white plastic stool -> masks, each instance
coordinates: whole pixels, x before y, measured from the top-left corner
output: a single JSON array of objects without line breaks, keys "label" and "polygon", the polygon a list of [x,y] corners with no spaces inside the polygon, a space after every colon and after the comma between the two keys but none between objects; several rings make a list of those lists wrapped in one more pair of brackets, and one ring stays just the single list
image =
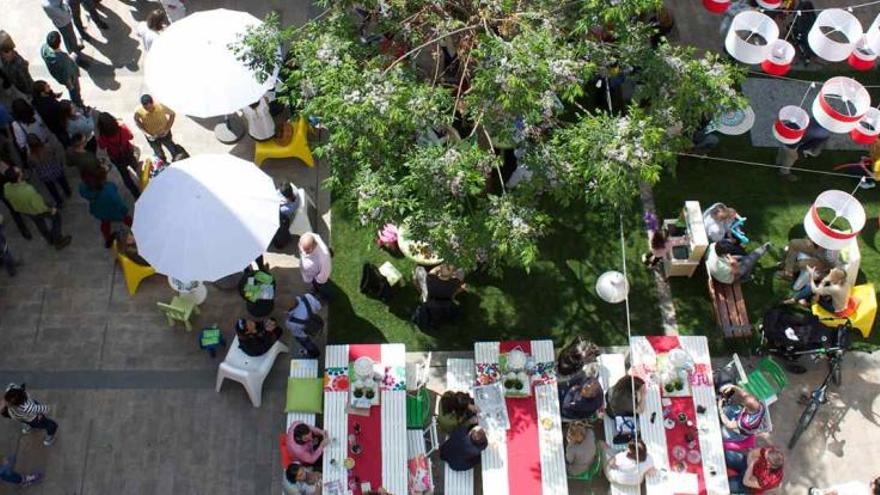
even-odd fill
[{"label": "white plastic stool", "polygon": [[216,390],[219,394],[224,379],[230,379],[242,383],[254,407],[260,407],[262,386],[265,379],[271,370],[277,356],[282,353],[289,353],[289,349],[279,340],[263,355],[256,357],[247,355],[240,349],[237,335],[232,343],[224,361],[219,365],[216,384]]}]

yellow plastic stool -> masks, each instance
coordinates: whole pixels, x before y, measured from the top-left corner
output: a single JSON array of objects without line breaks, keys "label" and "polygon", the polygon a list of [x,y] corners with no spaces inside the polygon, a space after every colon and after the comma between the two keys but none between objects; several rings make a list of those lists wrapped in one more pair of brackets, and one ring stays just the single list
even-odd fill
[{"label": "yellow plastic stool", "polygon": [[133,296],[142,280],[157,273],[152,266],[144,266],[136,263],[118,250],[116,241],[114,241],[112,247],[113,254],[120,264],[126,283],[130,295]]},{"label": "yellow plastic stool", "polygon": [[292,139],[287,145],[281,146],[273,139],[256,143],[254,162],[257,166],[261,166],[262,162],[268,158],[298,158],[309,167],[314,167],[314,160],[308,144],[308,125],[306,119],[300,116],[294,126]]},{"label": "yellow plastic stool", "polygon": [[[866,284],[855,286],[852,291],[850,297],[857,299],[859,303],[853,314],[848,317],[851,322],[853,327],[859,329],[864,338],[868,338],[871,334],[877,311],[877,303],[875,291],[873,284]],[[834,328],[845,323],[848,318],[835,318],[834,314],[827,311],[816,303],[812,305],[812,313],[819,318],[824,325],[829,327]]]}]

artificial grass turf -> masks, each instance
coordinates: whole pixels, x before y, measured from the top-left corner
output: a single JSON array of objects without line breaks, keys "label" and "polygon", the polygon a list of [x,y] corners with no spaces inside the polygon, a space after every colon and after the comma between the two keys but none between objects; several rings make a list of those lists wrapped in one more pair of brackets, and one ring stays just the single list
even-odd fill
[{"label": "artificial grass turf", "polygon": [[[335,254],[333,280],[340,294],[330,303],[329,338],[330,343],[403,342],[409,350],[469,350],[476,341],[545,338],[552,338],[558,347],[577,334],[584,335],[601,345],[622,345],[626,343],[626,312],[623,304],[611,305],[599,299],[595,293],[596,278],[606,270],[620,269],[621,261],[618,220],[615,213],[568,210],[560,213],[550,235],[541,241],[541,258],[528,272],[515,268],[504,269],[498,274],[479,272],[465,277],[470,290],[460,296],[461,316],[457,322],[424,332],[409,321],[418,303],[416,290],[410,281],[414,263],[402,258],[394,258],[376,246],[374,229],[361,227],[350,213],[338,203],[333,205],[332,235]],[[639,209],[632,209],[625,218],[628,270],[630,274],[632,327],[635,334],[662,334],[653,281],[638,259],[647,246]],[[358,290],[362,264],[369,261],[377,266],[389,260],[404,274],[406,285],[399,289],[388,304],[365,297]]]},{"label": "artificial grass turf", "polygon": [[[496,274],[479,272],[466,277],[470,290],[460,298],[463,316],[455,323],[424,332],[409,322],[418,300],[410,279],[414,263],[402,258],[393,258],[375,245],[375,229],[362,227],[341,204],[333,204],[334,281],[338,295],[330,305],[330,343],[403,342],[409,350],[469,350],[476,341],[524,338],[553,338],[558,346],[579,333],[602,345],[626,344],[625,306],[605,303],[595,295],[595,279],[605,271],[621,267],[617,214],[572,208],[559,212],[552,232],[541,243],[541,258],[529,272],[511,267]],[[654,190],[659,217],[675,217],[686,200],[699,200],[704,208],[717,201],[726,202],[748,218],[745,229],[752,241],[749,250],[769,240],[780,251],[788,239],[803,236],[802,218],[817,195],[826,189],[853,190],[856,180],[801,172],[797,183],[782,181],[774,169],[682,157],[674,173],[666,174]],[[639,207],[630,209],[624,216],[633,334],[649,335],[663,333],[652,277],[637,260],[648,247]],[[731,347],[717,328],[706,286],[706,271],[700,267],[692,278],[671,278],[670,283],[681,334],[708,336],[713,354],[730,352]],[[765,311],[789,295],[788,283],[773,276],[776,258],[766,255],[753,281],[743,287],[751,322],[757,323]],[[406,283],[387,304],[362,296],[358,290],[362,263],[380,264],[390,260],[404,275]],[[878,220],[877,189],[855,194],[866,208],[868,222],[859,237],[862,256],[860,282],[880,279],[880,255],[876,242]],[[776,148],[752,148],[747,136],[725,137],[712,155],[773,164]],[[828,171],[836,164],[855,161],[862,153],[826,151],[820,157],[798,161],[797,167]],[[874,332],[868,342],[880,344],[880,333]]]}]

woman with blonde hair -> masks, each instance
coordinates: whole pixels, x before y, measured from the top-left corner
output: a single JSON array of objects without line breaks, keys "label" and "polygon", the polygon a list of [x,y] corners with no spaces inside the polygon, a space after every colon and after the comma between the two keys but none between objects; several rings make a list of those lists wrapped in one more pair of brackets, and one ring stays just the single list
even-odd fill
[{"label": "woman with blonde hair", "polygon": [[850,288],[845,271],[840,268],[834,268],[816,285],[816,268],[808,265],[809,282],[790,299],[784,301],[788,303],[797,302],[807,307],[813,302],[817,302],[824,309],[832,313],[841,313],[847,309],[849,298]]},{"label": "woman with blonde hair", "polygon": [[597,447],[596,446],[595,434],[592,429],[588,427],[587,423],[582,421],[576,421],[568,424],[566,435],[565,456],[566,464],[566,468],[568,476],[579,476],[586,472],[595,461]]}]

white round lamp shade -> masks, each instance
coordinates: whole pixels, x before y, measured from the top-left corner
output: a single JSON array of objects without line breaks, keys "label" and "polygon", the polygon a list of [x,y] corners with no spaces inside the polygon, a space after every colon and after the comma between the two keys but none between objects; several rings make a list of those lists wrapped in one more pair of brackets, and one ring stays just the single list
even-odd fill
[{"label": "white round lamp shade", "polygon": [[838,133],[847,133],[856,127],[857,123],[871,107],[870,96],[866,89],[859,83],[851,78],[839,76],[830,79],[824,83],[812,106],[813,116],[819,124],[831,132]]},{"label": "white round lamp shade", "polygon": [[808,44],[815,54],[823,59],[834,62],[846,60],[863,34],[862,27],[856,16],[842,9],[832,8],[820,12],[808,34]]},{"label": "white round lamp shade", "polygon": [[862,145],[870,145],[877,141],[880,130],[880,112],[877,108],[871,107],[857,124],[855,128],[850,131],[850,136],[853,141]]},{"label": "white round lamp shade", "polygon": [[795,55],[795,47],[790,43],[782,39],[778,39],[769,46],[768,58],[761,62],[761,67],[766,73],[774,75],[783,75],[790,71]]},{"label": "white round lamp shade", "polygon": [[725,39],[725,48],[732,57],[743,63],[752,65],[761,63],[768,58],[770,47],[779,38],[779,29],[776,23],[768,16],[756,11],[744,11],[734,17]]},{"label": "white round lamp shade", "polygon": [[731,4],[731,0],[702,0],[703,5],[709,12],[716,13],[723,13],[729,8]]},{"label": "white round lamp shade", "polygon": [[774,124],[773,131],[774,137],[779,141],[787,145],[792,145],[797,143],[802,139],[805,134],[810,121],[809,114],[803,109],[797,106],[789,105],[780,109],[778,116]]},{"label": "white round lamp shade", "polygon": [[879,14],[865,32],[864,36],[866,47],[875,53],[880,54],[880,14]]},{"label": "white round lamp shade", "polygon": [[869,46],[867,36],[863,36],[857,43],[847,59],[849,65],[856,70],[867,71],[873,68],[879,53]]},{"label": "white round lamp shade", "polygon": [[601,299],[612,304],[620,303],[626,299],[629,289],[628,282],[623,274],[617,271],[608,271],[599,276],[596,285],[596,292]]},{"label": "white round lamp shade", "polygon": [[[866,217],[864,208],[858,200],[848,193],[840,190],[828,190],[819,195],[805,216],[803,224],[809,238],[818,245],[829,250],[839,250],[845,248],[860,232],[865,225]],[[824,210],[828,210],[836,220],[823,220],[820,214]],[[848,229],[839,219],[844,218],[848,223]]]}]

